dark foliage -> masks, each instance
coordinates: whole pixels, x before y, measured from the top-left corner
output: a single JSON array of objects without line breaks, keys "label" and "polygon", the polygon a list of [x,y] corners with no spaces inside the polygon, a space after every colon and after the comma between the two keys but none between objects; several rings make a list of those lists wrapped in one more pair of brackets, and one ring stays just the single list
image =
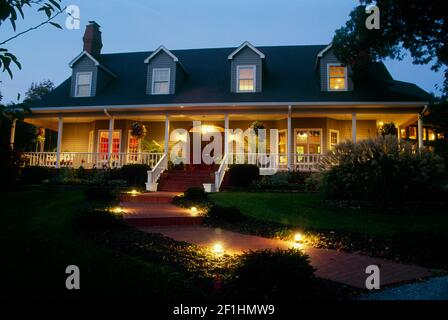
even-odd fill
[{"label": "dark foliage", "polygon": [[193,201],[202,201],[207,200],[207,194],[204,189],[205,188],[194,187],[190,187],[192,188],[188,188],[184,193],[184,195],[185,199]]},{"label": "dark foliage", "polygon": [[395,125],[394,123],[384,123],[380,130],[381,135],[386,136],[386,135],[390,135],[397,136],[398,132],[398,130]]},{"label": "dark foliage", "polygon": [[13,150],[7,145],[0,145],[0,190],[9,190],[15,186],[18,178],[20,165],[20,157],[18,153]]},{"label": "dark foliage", "polygon": [[236,165],[231,165],[228,171],[230,185],[238,187],[247,187],[253,182],[259,180],[259,169],[256,165],[250,164],[234,164]]},{"label": "dark foliage", "polygon": [[302,252],[294,249],[282,250],[274,250],[276,251],[267,250],[251,251],[244,254],[234,272],[234,284],[241,295],[246,297],[248,296],[254,299],[292,300],[303,299],[309,299],[311,294],[314,290],[315,284],[314,273],[315,269],[309,264],[309,257]]},{"label": "dark foliage", "polygon": [[[424,1],[418,0],[360,0],[361,5],[356,7],[350,14],[350,19],[345,26],[337,30],[333,40],[333,46],[336,56],[343,62],[352,65],[355,73],[355,78],[365,71],[370,62],[386,58],[399,59],[403,57],[404,49],[409,51],[415,64],[426,64],[433,63],[432,70],[438,70],[442,67],[446,67],[448,62],[448,45],[447,41],[448,27],[446,11],[448,13],[448,1],[428,0]],[[368,15],[365,11],[366,6],[374,3],[380,8],[380,30],[367,30],[365,23]],[[445,94],[448,90],[448,69],[445,69]]]},{"label": "dark foliage", "polygon": [[122,215],[113,214],[106,210],[96,210],[88,206],[84,208],[80,208],[74,217],[74,221],[77,227],[84,231],[97,231],[109,228],[119,227],[124,225],[124,221]]},{"label": "dark foliage", "polygon": [[244,218],[243,214],[240,212],[238,208],[234,207],[224,207],[217,205],[212,205],[209,209],[206,216],[208,221],[212,220],[214,222],[212,223],[218,222],[237,223],[243,220]]},{"label": "dark foliage", "polygon": [[91,186],[93,187],[89,187],[84,190],[84,194],[87,200],[92,201],[114,201],[117,199],[118,193],[117,189],[110,186]]},{"label": "dark foliage", "polygon": [[120,169],[119,169],[122,181],[123,180],[125,180],[128,186],[144,187],[144,186],[147,181],[147,172],[152,168],[148,165],[144,164],[128,164],[130,165],[125,165]]},{"label": "dark foliage", "polygon": [[48,179],[54,175],[55,172],[56,171],[46,167],[36,166],[27,166],[20,169],[20,182],[23,184],[39,184],[43,181]]}]

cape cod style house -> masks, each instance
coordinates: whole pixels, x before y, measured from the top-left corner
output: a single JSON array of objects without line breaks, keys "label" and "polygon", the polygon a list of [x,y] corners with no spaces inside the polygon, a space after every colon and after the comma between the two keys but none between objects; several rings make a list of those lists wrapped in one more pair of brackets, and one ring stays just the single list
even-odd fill
[{"label": "cape cod style house", "polygon": [[[278,129],[278,150],[269,150],[272,163],[284,170],[312,170],[321,157],[336,144],[347,139],[358,140],[375,136],[383,123],[393,122],[398,128],[398,135],[402,138],[414,139],[419,147],[433,134],[423,126],[420,116],[431,97],[415,84],[394,80],[382,62],[372,64],[369,71],[355,82],[350,75],[350,67],[340,63],[333,53],[331,45],[281,46],[254,47],[249,41],[232,48],[169,50],[163,46],[153,51],[106,54],[101,53],[102,46],[100,26],[92,21],[86,27],[83,50],[69,63],[72,75],[44,99],[31,105],[32,112],[25,121],[40,127],[57,131],[57,149],[53,152],[31,152],[24,155],[30,165],[87,167],[120,166],[129,163],[148,163],[152,168],[148,175],[148,190],[155,190],[161,173],[169,167],[167,155],[172,145],[169,134],[176,128],[192,128],[192,120],[201,120],[204,130],[215,130],[223,135],[224,153],[219,166],[214,166],[212,176],[205,174],[203,180],[209,190],[219,190],[231,154],[228,147],[235,139],[225,129],[248,128],[257,120],[267,129]],[[142,122],[148,131],[143,140],[135,138],[129,133],[134,122]],[[158,190],[174,190],[165,183]],[[198,180],[201,175],[198,170],[192,173]]]}]

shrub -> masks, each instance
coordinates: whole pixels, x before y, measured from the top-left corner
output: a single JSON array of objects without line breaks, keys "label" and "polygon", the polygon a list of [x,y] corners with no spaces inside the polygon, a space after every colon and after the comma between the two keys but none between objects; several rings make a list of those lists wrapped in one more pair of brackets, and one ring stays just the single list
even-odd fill
[{"label": "shrub", "polygon": [[128,164],[130,165],[125,165],[120,169],[120,173],[121,179],[125,180],[128,186],[136,186],[140,187],[144,186],[147,181],[147,172],[151,169],[149,165],[143,164]]},{"label": "shrub", "polygon": [[20,157],[18,153],[9,146],[0,145],[0,190],[11,190],[11,187],[15,186],[17,179],[19,175],[20,161]]},{"label": "shrub", "polygon": [[241,294],[249,296],[255,299],[304,299],[308,297],[310,293],[314,288],[314,275],[315,269],[310,265],[308,256],[302,252],[294,249],[284,250],[266,250],[250,251],[241,256],[240,262],[234,271],[233,283]]},{"label": "shrub", "polygon": [[378,137],[374,139],[365,140],[355,144],[349,141],[336,146],[335,150],[328,153],[328,157],[323,165],[329,170],[323,174],[322,189],[327,199],[360,200],[407,200],[416,198],[433,200],[436,195],[440,195],[440,187],[446,180],[446,173],[444,164],[441,158],[431,152],[424,150],[414,152],[411,145],[403,142],[399,145],[397,137],[389,135]]},{"label": "shrub", "polygon": [[114,201],[118,198],[118,193],[117,189],[112,186],[91,186],[93,187],[89,187],[84,190],[84,194],[87,200],[94,201]]},{"label": "shrub", "polygon": [[103,229],[117,227],[124,225],[123,216],[119,214],[113,214],[106,210],[97,210],[93,208],[87,207],[79,210],[75,217],[75,224],[79,227],[84,231],[97,231]]},{"label": "shrub", "polygon": [[41,182],[50,178],[50,172],[49,168],[45,167],[37,166],[29,166],[21,168],[20,175],[20,180],[22,184],[36,184],[43,183]]},{"label": "shrub", "polygon": [[253,181],[257,181],[259,178],[259,173],[260,173],[259,169],[256,165],[250,164],[234,164],[236,165],[231,165],[228,171],[229,175],[229,181],[230,185],[238,187],[248,187]]},{"label": "shrub", "polygon": [[207,213],[207,218],[219,222],[225,222],[234,223],[242,221],[244,217],[242,213],[240,212],[238,208],[234,207],[224,207],[216,205],[212,205],[209,209]]},{"label": "shrub", "polygon": [[190,187],[192,188],[188,188],[184,193],[184,195],[185,199],[193,201],[203,201],[207,199],[207,194],[204,189],[205,188],[197,187]]}]

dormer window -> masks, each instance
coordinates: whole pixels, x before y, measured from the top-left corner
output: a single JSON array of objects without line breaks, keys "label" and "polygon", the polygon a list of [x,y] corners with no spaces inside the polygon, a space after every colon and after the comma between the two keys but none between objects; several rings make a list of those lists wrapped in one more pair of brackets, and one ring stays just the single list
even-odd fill
[{"label": "dormer window", "polygon": [[347,89],[347,69],[344,65],[340,64],[328,64],[327,67],[327,74],[328,91],[346,91]]},{"label": "dormer window", "polygon": [[254,65],[240,65],[238,66],[237,67],[237,92],[255,92],[256,90],[256,66]]},{"label": "dormer window", "polygon": [[170,68],[154,68],[153,70],[152,81],[152,94],[156,95],[159,94],[169,94],[170,88]]},{"label": "dormer window", "polygon": [[91,95],[92,79],[92,72],[79,72],[75,74],[77,75],[76,76],[75,97],[90,97]]}]

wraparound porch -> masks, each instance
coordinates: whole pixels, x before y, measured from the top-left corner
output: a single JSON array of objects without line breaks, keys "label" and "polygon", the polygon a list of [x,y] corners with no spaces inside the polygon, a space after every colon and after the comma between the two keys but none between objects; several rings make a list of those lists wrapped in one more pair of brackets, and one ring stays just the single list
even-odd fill
[{"label": "wraparound porch", "polygon": [[[264,108],[232,106],[202,109],[181,106],[158,111],[141,110],[132,112],[125,110],[105,110],[98,112],[39,113],[31,116],[26,121],[58,132],[57,149],[50,152],[32,152],[23,154],[28,164],[55,167],[78,167],[93,168],[118,167],[132,163],[145,163],[154,169],[149,175],[148,183],[155,183],[163,170],[167,169],[169,153],[175,144],[184,138],[172,135],[174,130],[183,129],[186,134],[191,134],[192,121],[202,121],[202,132],[216,131],[222,133],[223,153],[215,161],[221,165],[216,176],[215,189],[219,188],[220,183],[229,164],[237,162],[253,163],[258,165],[263,173],[268,174],[273,170],[315,170],[327,151],[333,148],[337,143],[347,140],[355,141],[375,137],[383,123],[393,122],[397,126],[399,138],[403,128],[417,123],[418,138],[417,142],[419,147],[423,146],[423,125],[419,115],[423,109],[423,105],[396,105],[316,106],[272,106]],[[268,143],[264,151],[250,150],[246,147],[241,151],[234,147],[238,139],[231,130],[250,128],[254,121],[262,123],[267,132],[266,140],[270,141],[270,129],[276,129],[276,146],[273,150]],[[133,122],[142,122],[148,129],[148,135],[143,139],[134,139],[130,133],[130,127]]]}]

